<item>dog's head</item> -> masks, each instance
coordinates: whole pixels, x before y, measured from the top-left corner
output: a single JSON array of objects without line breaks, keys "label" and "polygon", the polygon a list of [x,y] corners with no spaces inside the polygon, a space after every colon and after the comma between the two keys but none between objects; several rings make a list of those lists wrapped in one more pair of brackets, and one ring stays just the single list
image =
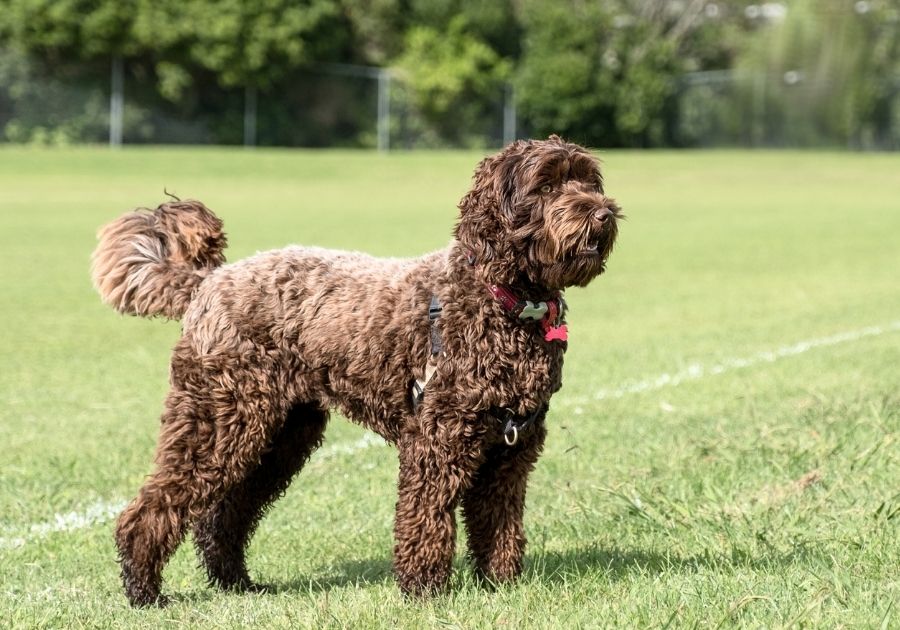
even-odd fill
[{"label": "dog's head", "polygon": [[603,183],[597,160],[584,148],[564,141],[554,135],[547,140],[516,141],[497,154],[482,161],[476,169],[474,185],[459,204],[461,212],[455,235],[460,244],[483,268],[491,282],[514,283],[521,281],[550,289],[562,289],[569,286],[584,286],[602,272],[615,242],[620,211],[615,202],[604,194]]}]

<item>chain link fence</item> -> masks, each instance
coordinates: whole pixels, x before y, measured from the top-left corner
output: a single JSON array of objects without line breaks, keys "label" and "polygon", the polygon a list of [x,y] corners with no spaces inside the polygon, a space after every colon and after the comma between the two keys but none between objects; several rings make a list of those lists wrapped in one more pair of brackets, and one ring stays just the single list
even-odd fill
[{"label": "chain link fence", "polygon": [[[461,125],[453,114],[438,120],[423,115],[409,86],[396,74],[381,68],[324,63],[293,74],[278,90],[222,88],[213,77],[194,76],[184,83],[164,86],[154,71],[139,64],[109,60],[62,71],[44,67],[11,51],[0,51],[0,142],[61,145],[71,143],[151,144],[203,144],[317,147],[401,148],[499,146],[515,138],[531,135],[526,123],[516,117],[515,96],[510,86],[498,85],[495,97],[473,105],[465,119],[479,122]],[[721,71],[690,74],[679,80],[666,122],[678,147],[837,147],[884,150],[900,150],[900,80],[885,80],[864,118],[842,109],[828,96],[833,88],[826,79],[809,79],[800,71],[773,76]]]},{"label": "chain link fence", "polygon": [[515,138],[515,111],[510,90],[499,85],[496,97],[478,105],[477,125],[461,131],[449,116],[445,126],[427,120],[418,110],[409,87],[396,74],[381,68],[340,64],[321,64],[294,73],[275,90],[223,88],[210,76],[193,76],[181,85],[166,86],[150,67],[114,59],[104,64],[80,65],[77,72],[59,72],[42,66],[11,51],[0,51],[0,142],[51,144],[89,143],[132,144],[200,144],[317,147],[402,148],[407,149],[448,146],[497,146]]},{"label": "chain link fence", "polygon": [[[681,146],[713,147],[728,146],[754,147],[845,148],[860,150],[900,150],[900,80],[883,80],[868,104],[855,106],[842,99],[831,98],[836,87],[826,78],[809,78],[797,69],[779,75],[744,73],[732,71],[698,72],[681,77],[676,99],[677,105],[675,137]],[[865,116],[858,108],[868,108]]]}]

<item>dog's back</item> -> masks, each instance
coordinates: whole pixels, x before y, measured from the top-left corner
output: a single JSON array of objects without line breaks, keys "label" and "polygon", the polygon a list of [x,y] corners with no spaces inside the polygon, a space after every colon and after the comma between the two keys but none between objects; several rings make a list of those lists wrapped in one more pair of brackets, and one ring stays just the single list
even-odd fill
[{"label": "dog's back", "polygon": [[[184,314],[184,333],[200,355],[232,347],[240,338],[248,338],[259,344],[300,356],[308,355],[314,363],[345,365],[355,357],[369,355],[374,351],[406,354],[410,340],[408,332],[414,318],[425,322],[424,311],[432,284],[441,272],[446,253],[439,252],[415,259],[383,259],[361,253],[291,245],[282,249],[263,252],[215,270],[198,286]],[[389,348],[374,349],[370,343],[390,337],[394,344]]]},{"label": "dog's back", "polygon": [[[309,345],[319,361],[328,356],[344,362],[368,339],[382,338],[394,326],[407,331],[409,312],[419,301],[426,305],[431,287],[444,266],[446,251],[415,259],[377,258],[362,253],[295,246],[260,253],[232,264],[223,265],[226,240],[220,220],[199,201],[168,202],[151,211],[140,209],[126,214],[101,229],[97,248],[92,257],[92,280],[102,299],[120,312],[147,317],[183,318],[183,332],[199,355],[234,350],[242,339],[296,354]],[[393,337],[398,352],[404,341],[404,335]]]},{"label": "dog's back", "polygon": [[121,312],[149,317],[160,316],[183,320],[182,335],[173,355],[173,366],[191,365],[201,369],[239,364],[252,356],[260,366],[271,363],[277,381],[289,390],[279,394],[292,399],[315,400],[322,408],[337,407],[390,439],[396,438],[398,414],[408,409],[408,386],[413,374],[426,362],[428,333],[427,306],[447,267],[447,250],[412,259],[378,258],[363,253],[296,246],[259,253],[231,264],[223,264],[225,240],[221,221],[199,201],[169,202],[152,211],[138,210],[124,215],[101,230],[93,259],[93,279],[102,299]]}]

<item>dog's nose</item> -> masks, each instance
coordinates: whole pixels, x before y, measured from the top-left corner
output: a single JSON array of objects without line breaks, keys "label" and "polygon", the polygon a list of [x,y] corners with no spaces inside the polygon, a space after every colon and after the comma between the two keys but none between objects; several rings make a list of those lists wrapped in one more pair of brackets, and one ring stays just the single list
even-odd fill
[{"label": "dog's nose", "polygon": [[602,224],[605,224],[611,220],[614,216],[613,212],[608,208],[602,208],[594,212],[594,218]]}]

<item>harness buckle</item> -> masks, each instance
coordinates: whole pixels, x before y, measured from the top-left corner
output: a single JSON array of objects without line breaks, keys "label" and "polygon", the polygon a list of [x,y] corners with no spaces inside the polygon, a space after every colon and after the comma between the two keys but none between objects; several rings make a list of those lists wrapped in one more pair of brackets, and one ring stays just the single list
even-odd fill
[{"label": "harness buckle", "polygon": [[520,433],[526,431],[536,422],[542,411],[546,411],[546,407],[540,407],[527,416],[518,417],[512,409],[507,408],[503,410],[503,417],[495,416],[500,422],[505,422],[503,428],[503,438],[506,445],[511,447],[515,445],[518,441]]}]

